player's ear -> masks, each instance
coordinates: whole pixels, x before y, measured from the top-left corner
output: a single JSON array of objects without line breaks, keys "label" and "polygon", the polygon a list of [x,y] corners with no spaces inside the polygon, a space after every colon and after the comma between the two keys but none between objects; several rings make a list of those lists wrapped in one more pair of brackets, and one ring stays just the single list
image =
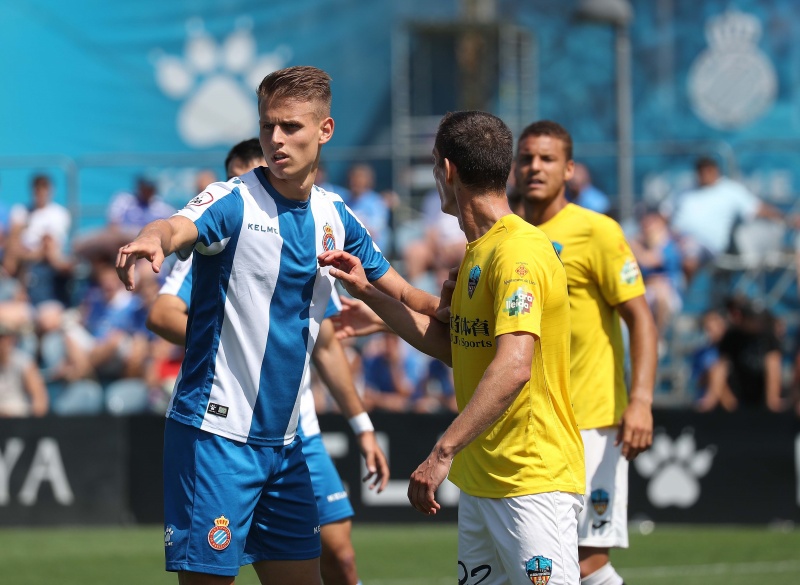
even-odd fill
[{"label": "player's ear", "polygon": [[457,169],[454,163],[445,157],[443,160],[445,182],[448,184],[452,184],[456,177],[457,173]]},{"label": "player's ear", "polygon": [[334,132],[334,121],[332,117],[328,116],[323,119],[320,123],[320,134],[319,145],[324,144],[329,141],[332,137]]},{"label": "player's ear", "polygon": [[565,181],[571,180],[574,174],[574,167],[575,169],[574,161],[570,159],[566,162],[565,169],[564,177]]}]

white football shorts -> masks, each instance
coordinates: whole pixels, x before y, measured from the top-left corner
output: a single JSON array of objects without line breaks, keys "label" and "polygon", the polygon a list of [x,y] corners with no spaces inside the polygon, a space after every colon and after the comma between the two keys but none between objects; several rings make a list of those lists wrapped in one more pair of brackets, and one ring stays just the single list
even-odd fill
[{"label": "white football shorts", "polygon": [[583,505],[583,495],[560,492],[552,492],[515,497],[494,499],[470,496],[461,492],[458,515],[458,585],[578,585],[580,581],[577,544],[577,527],[578,515]]},{"label": "white football shorts", "polygon": [[578,525],[579,545],[583,547],[612,548],[628,548],[627,517],[628,491],[628,462],[621,454],[621,445],[614,447],[617,431],[617,427],[606,428],[582,430],[581,434],[584,442],[584,446],[587,478],[586,483],[585,506],[580,515]]}]

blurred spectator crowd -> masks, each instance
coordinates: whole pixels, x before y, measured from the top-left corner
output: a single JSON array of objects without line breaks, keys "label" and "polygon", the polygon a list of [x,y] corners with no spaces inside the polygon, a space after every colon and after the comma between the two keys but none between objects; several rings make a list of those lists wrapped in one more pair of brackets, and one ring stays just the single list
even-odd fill
[{"label": "blurred spectator crowd", "polygon": [[[53,184],[47,175],[33,177],[29,203],[8,208],[0,204],[0,416],[84,415],[105,412],[118,415],[164,411],[182,360],[182,350],[150,333],[144,323],[168,269],[157,275],[148,268],[138,270],[136,292],[126,291],[114,269],[117,250],[150,221],[170,216],[175,210],[159,198],[155,182],[141,177],[131,192],[118,193],[109,204],[104,228],[74,236],[69,211],[53,201]],[[647,286],[647,297],[660,332],[659,355],[665,368],[682,359],[689,373],[682,381],[693,407],[701,411],[759,408],[777,412],[794,408],[800,417],[800,354],[793,349],[786,320],[776,316],[764,298],[735,295],[736,283],[762,265],[770,250],[782,252],[788,235],[799,225],[795,217],[763,202],[739,183],[722,175],[715,160],[703,157],[696,162],[696,187],[663,200],[658,206],[640,208],[625,229]],[[393,191],[376,191],[374,169],[361,162],[349,168],[346,187],[330,184],[321,168],[317,184],[340,195],[369,230],[378,245],[412,284],[437,295],[450,269],[460,264],[466,241],[455,218],[441,213],[438,192],[425,193],[411,221],[397,221],[400,199]],[[451,369],[423,355],[392,334],[345,341],[356,384],[369,410],[427,413],[456,410]],[[593,185],[589,168],[578,162],[569,185],[571,202],[601,213],[614,214],[613,201]],[[319,413],[336,408],[316,376],[312,384]],[[704,278],[702,311],[686,312],[686,298]],[[216,178],[209,170],[197,176],[197,193]],[[518,202],[511,183],[508,194],[513,209]],[[756,264],[746,262],[750,251],[757,253]]]}]

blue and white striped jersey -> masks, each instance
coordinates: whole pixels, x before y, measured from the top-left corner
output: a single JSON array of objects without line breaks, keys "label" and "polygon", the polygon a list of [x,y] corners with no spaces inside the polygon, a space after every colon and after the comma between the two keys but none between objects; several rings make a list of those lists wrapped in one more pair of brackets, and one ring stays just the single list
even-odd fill
[{"label": "blue and white striped jersey", "polygon": [[286,445],[294,439],[299,411],[299,392],[307,383],[309,359],[333,289],[333,281],[328,268],[320,268],[315,258],[324,250],[340,248],[360,258],[370,281],[381,277],[390,267],[364,227],[337,195],[314,187],[308,201],[299,202],[283,198],[268,182],[261,168],[225,183],[215,183],[176,214],[194,221],[199,233],[194,249],[187,333],[186,353],[167,413],[167,417],[228,438],[260,445]]},{"label": "blue and white striped jersey", "polygon": [[[186,260],[177,260],[174,264],[158,294],[168,294],[179,297],[188,307],[191,303],[192,273],[192,259],[195,255],[191,254]],[[301,437],[309,437],[321,433],[312,391],[310,376],[306,376],[300,398],[299,413],[297,431]],[[341,312],[341,303],[338,293],[334,286],[324,317],[329,318]]]}]

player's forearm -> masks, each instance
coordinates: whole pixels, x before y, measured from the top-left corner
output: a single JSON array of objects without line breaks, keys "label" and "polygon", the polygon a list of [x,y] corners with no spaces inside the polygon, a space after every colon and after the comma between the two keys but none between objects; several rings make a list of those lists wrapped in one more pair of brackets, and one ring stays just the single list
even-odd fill
[{"label": "player's forearm", "polygon": [[768,353],[765,359],[766,364],[765,373],[765,386],[767,405],[773,408],[777,407],[780,403],[781,385],[781,356],[779,351],[773,351]]},{"label": "player's forearm", "polygon": [[184,313],[164,312],[159,312],[151,311],[146,322],[146,327],[151,331],[166,340],[178,346],[184,347],[186,343],[186,329],[188,320],[188,316]]},{"label": "player's forearm", "polygon": [[658,336],[656,326],[650,310],[642,296],[622,304],[617,307],[629,330],[632,372],[630,399],[652,404],[657,365],[657,350]]},{"label": "player's forearm", "polygon": [[367,293],[362,298],[391,329],[415,348],[450,365],[452,361],[450,341],[448,327],[431,316],[415,311],[400,300],[391,297],[370,285]]},{"label": "player's forearm", "polygon": [[451,459],[459,452],[493,425],[510,407],[530,378],[530,361],[527,365],[513,362],[495,363],[496,359],[486,370],[471,399],[464,409],[453,422],[437,443],[434,450],[440,458]]}]

